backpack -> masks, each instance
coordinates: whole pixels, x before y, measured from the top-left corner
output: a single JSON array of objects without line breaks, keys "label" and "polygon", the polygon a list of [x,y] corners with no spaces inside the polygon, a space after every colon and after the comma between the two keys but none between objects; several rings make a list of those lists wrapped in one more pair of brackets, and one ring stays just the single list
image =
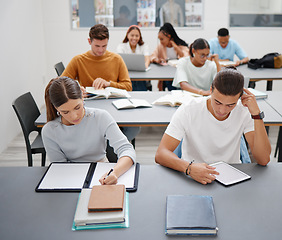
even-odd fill
[{"label": "backpack", "polygon": [[274,53],[269,53],[265,55],[261,58],[259,59],[250,59],[250,61],[248,63],[248,67],[253,69],[262,68],[281,68],[282,66],[282,55],[276,52]]}]

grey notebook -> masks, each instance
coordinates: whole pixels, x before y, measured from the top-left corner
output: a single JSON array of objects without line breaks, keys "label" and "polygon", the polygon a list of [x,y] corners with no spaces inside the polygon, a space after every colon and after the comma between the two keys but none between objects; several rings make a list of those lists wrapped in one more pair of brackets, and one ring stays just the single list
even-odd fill
[{"label": "grey notebook", "polygon": [[213,204],[213,200],[211,196],[185,195],[167,195],[166,216],[166,226],[165,233],[169,235],[217,235],[217,227],[214,208]]}]

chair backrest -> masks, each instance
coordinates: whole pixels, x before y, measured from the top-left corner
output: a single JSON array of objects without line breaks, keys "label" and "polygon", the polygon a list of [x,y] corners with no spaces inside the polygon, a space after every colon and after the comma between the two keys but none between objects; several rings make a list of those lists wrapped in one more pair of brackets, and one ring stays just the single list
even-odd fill
[{"label": "chair backrest", "polygon": [[28,137],[31,132],[34,131],[40,132],[41,129],[35,126],[35,121],[38,117],[40,114],[40,112],[35,101],[30,92],[27,92],[16,99],[12,104],[13,107],[15,111],[21,125],[24,135],[25,138]]},{"label": "chair backrest", "polygon": [[60,62],[56,64],[55,63],[54,67],[58,76],[60,76],[63,72],[65,69],[65,68],[62,62]]}]

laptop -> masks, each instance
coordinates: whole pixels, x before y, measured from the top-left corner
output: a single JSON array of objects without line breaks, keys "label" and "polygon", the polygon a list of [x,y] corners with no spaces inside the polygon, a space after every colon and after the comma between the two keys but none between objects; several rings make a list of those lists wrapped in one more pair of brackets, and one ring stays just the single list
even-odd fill
[{"label": "laptop", "polygon": [[149,70],[150,68],[149,66],[146,70],[145,63],[145,56],[142,54],[132,54],[120,53],[119,55],[122,57],[129,71],[137,71],[144,72]]}]

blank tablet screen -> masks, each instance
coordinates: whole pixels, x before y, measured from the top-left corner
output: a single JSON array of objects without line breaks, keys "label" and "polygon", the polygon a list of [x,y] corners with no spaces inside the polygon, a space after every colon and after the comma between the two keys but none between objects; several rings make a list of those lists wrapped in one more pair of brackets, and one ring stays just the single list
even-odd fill
[{"label": "blank tablet screen", "polygon": [[215,171],[219,172],[219,175],[214,175],[216,176],[216,180],[223,184],[227,186],[228,185],[234,184],[242,181],[247,180],[251,178],[252,177],[248,175],[232,166],[226,163],[222,162],[217,162],[219,163],[210,164],[211,166],[216,167]]}]

